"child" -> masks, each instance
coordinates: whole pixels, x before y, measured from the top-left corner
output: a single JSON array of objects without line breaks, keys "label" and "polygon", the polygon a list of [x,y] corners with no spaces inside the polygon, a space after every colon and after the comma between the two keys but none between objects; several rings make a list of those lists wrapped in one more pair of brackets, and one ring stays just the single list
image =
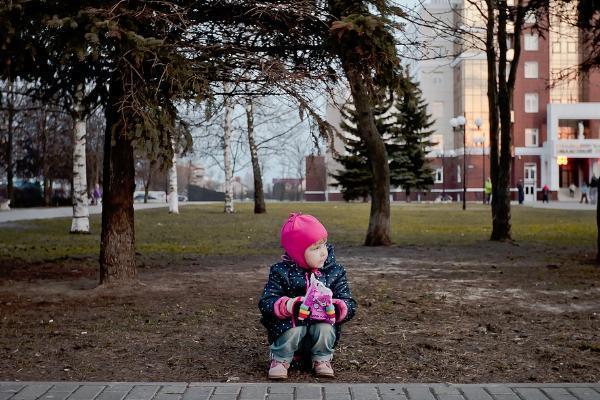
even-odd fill
[{"label": "child", "polygon": [[[347,282],[345,269],[336,262],[332,246],[327,243],[327,230],[314,216],[292,213],[281,229],[281,244],[286,252],[282,261],[273,265],[259,304],[259,308],[262,314],[261,322],[267,328],[271,354],[271,361],[268,375],[269,379],[286,379],[289,366],[295,353],[308,346],[312,359],[312,365],[317,376],[324,377],[333,377],[334,373],[331,364],[334,348],[340,338],[340,324],[349,320],[354,316],[357,307]],[[319,312],[319,304],[311,313],[306,306],[310,302],[305,297],[310,287],[311,299],[316,287],[324,297],[330,299],[327,307],[327,315]]]}]

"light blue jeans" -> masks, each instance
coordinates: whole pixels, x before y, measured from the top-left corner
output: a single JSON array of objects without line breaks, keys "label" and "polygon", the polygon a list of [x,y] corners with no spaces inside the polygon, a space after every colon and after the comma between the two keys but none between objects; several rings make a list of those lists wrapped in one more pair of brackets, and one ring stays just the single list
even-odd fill
[{"label": "light blue jeans", "polygon": [[329,361],[333,358],[334,346],[336,336],[334,326],[328,323],[318,323],[308,326],[298,326],[290,329],[283,333],[270,347],[271,354],[272,358],[278,361],[291,363],[294,354],[300,347],[302,341],[309,333],[310,344],[313,344],[310,348],[313,362],[318,361]]}]

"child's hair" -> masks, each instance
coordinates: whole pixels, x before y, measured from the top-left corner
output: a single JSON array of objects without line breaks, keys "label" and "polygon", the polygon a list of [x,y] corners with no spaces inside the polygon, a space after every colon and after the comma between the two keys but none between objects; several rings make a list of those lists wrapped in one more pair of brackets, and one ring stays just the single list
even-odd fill
[{"label": "child's hair", "polygon": [[281,231],[281,245],[294,262],[304,268],[308,268],[305,259],[304,254],[307,248],[313,244],[323,239],[327,239],[328,234],[324,226],[313,216],[307,214],[295,213],[291,213],[286,221],[283,225]]}]

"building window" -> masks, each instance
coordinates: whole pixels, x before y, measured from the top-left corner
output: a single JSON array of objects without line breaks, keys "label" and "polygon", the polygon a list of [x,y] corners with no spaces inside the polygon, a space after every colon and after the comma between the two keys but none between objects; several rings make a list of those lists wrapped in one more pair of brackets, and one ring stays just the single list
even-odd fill
[{"label": "building window", "polygon": [[538,78],[538,62],[532,61],[530,62],[525,62],[524,64],[525,78]]},{"label": "building window", "polygon": [[434,85],[441,85],[443,82],[443,74],[439,73],[434,73],[433,76],[432,80]]},{"label": "building window", "polygon": [[561,43],[559,42],[553,42],[552,45],[552,52],[555,53],[560,53],[561,51]]},{"label": "building window", "polygon": [[539,145],[539,130],[536,128],[528,128],[530,129],[525,129],[525,146],[528,147],[538,147]]},{"label": "building window", "polygon": [[437,168],[435,171],[434,180],[435,178],[434,183],[443,183],[443,168]]},{"label": "building window", "polygon": [[461,183],[462,182],[462,178],[461,167],[459,164],[457,167],[457,183]]},{"label": "building window", "polygon": [[529,51],[537,51],[538,49],[538,34],[536,33],[526,33],[524,36],[524,50]]},{"label": "building window", "polygon": [[577,43],[573,41],[569,41],[567,44],[567,52],[570,53],[577,53]]},{"label": "building window", "polygon": [[539,112],[539,97],[537,93],[526,93],[525,96],[525,112],[528,113],[535,113]]}]

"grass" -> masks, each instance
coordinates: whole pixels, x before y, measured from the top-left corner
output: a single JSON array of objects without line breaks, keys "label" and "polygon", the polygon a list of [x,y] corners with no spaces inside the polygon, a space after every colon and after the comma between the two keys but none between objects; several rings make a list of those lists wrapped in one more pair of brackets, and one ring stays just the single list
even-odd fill
[{"label": "grass", "polygon": [[[268,203],[268,214],[254,216],[252,203],[236,204],[236,214],[225,215],[220,204],[181,206],[179,215],[169,215],[165,209],[139,210],[135,216],[136,241],[137,251],[145,255],[159,254],[196,255],[232,255],[279,254],[278,236],[281,224],[291,210],[316,215],[327,228],[332,242],[343,245],[362,245],[368,224],[369,205],[360,203]],[[491,215],[489,206],[470,204],[465,212],[460,209],[460,205],[397,204],[392,206],[392,240],[399,245],[432,246],[462,246],[474,245],[488,239],[491,231]],[[81,256],[98,256],[100,240],[100,215],[90,217],[91,235],[69,235],[70,218],[14,222],[0,225],[0,258],[20,258],[31,262]],[[543,243],[553,246],[571,246],[594,249],[596,234],[594,211],[556,210],[512,207],[513,238],[522,244]]]}]

